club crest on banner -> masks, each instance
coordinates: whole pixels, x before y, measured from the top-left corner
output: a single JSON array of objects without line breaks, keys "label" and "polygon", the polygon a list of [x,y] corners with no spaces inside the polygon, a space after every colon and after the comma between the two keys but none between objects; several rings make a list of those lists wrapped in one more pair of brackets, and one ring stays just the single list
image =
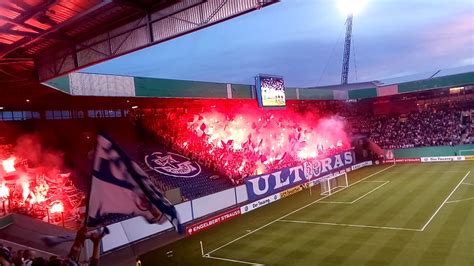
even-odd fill
[{"label": "club crest on banner", "polygon": [[159,173],[170,176],[176,177],[189,178],[197,176],[201,173],[201,168],[199,164],[182,155],[170,152],[155,152],[151,154],[144,157],[145,162],[149,168]]},{"label": "club crest on banner", "polygon": [[303,169],[305,177],[312,177],[313,175],[313,166],[312,164],[308,162],[304,162],[303,167]]},{"label": "club crest on banner", "polygon": [[313,175],[315,176],[319,176],[321,173],[321,162],[319,161],[314,161],[313,164]]}]

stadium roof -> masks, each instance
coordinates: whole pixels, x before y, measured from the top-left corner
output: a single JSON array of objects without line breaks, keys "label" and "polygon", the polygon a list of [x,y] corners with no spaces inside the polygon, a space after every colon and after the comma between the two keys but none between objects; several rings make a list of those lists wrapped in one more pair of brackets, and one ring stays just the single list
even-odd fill
[{"label": "stadium roof", "polygon": [[21,89],[22,95],[27,95],[37,89],[38,80],[44,81],[96,63],[104,61],[148,46],[174,38],[278,2],[278,0],[242,0],[236,1],[218,0],[70,0],[9,0],[0,2],[0,94],[7,95],[16,93]]},{"label": "stadium roof", "polygon": [[[255,99],[255,87],[251,84],[238,84],[166,79],[86,73],[73,73],[48,81],[46,85],[69,94],[79,96],[102,96],[125,97],[168,98],[230,99]],[[352,84],[302,88],[286,87],[286,96],[287,100],[346,100],[370,98],[382,96],[386,96],[427,90],[448,88],[456,86],[468,86],[474,84],[474,71],[468,72],[461,72],[457,70],[449,70],[437,71],[437,73],[447,73],[439,76],[432,75],[428,78],[415,80],[409,79],[401,79],[410,81],[391,84],[387,85],[379,81],[366,82]]]},{"label": "stadium roof", "polygon": [[467,65],[467,66],[445,69],[440,69],[435,71],[429,72],[419,73],[412,75],[384,79],[380,80],[380,85],[389,85],[420,80],[430,79],[438,77],[442,77],[452,75],[471,72],[474,72],[474,65]]}]

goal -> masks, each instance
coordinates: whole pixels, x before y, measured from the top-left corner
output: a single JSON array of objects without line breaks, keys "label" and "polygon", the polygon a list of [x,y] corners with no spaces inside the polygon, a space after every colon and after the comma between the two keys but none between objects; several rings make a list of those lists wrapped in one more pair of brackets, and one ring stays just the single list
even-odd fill
[{"label": "goal", "polygon": [[325,178],[321,180],[321,195],[331,195],[335,190],[348,187],[348,184],[347,173],[344,173],[344,174],[336,176]]}]

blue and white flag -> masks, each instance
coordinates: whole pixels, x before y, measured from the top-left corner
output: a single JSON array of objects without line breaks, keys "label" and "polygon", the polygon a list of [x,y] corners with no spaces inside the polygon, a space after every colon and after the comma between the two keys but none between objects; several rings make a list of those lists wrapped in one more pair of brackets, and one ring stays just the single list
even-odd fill
[{"label": "blue and white flag", "polygon": [[144,171],[134,162],[129,157],[111,138],[102,133],[98,135],[93,168],[91,188],[89,198],[87,217],[87,225],[92,227],[97,226],[102,226],[138,216],[142,216],[150,223],[161,223],[165,221],[164,216],[170,221],[178,232],[182,232],[176,209],[152,183],[150,179]]}]

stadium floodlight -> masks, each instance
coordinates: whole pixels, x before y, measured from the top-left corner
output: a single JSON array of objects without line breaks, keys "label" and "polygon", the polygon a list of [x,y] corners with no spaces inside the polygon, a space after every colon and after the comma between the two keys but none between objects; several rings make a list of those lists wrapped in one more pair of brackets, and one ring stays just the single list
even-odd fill
[{"label": "stadium floodlight", "polygon": [[342,13],[347,16],[346,23],[346,34],[344,46],[343,61],[341,77],[341,84],[348,84],[349,68],[350,53],[352,38],[352,24],[354,15],[357,15],[364,7],[367,3],[367,0],[337,0],[338,6]]},{"label": "stadium floodlight", "polygon": [[359,14],[366,5],[367,4],[367,0],[337,0],[337,4],[340,11],[346,16]]}]

